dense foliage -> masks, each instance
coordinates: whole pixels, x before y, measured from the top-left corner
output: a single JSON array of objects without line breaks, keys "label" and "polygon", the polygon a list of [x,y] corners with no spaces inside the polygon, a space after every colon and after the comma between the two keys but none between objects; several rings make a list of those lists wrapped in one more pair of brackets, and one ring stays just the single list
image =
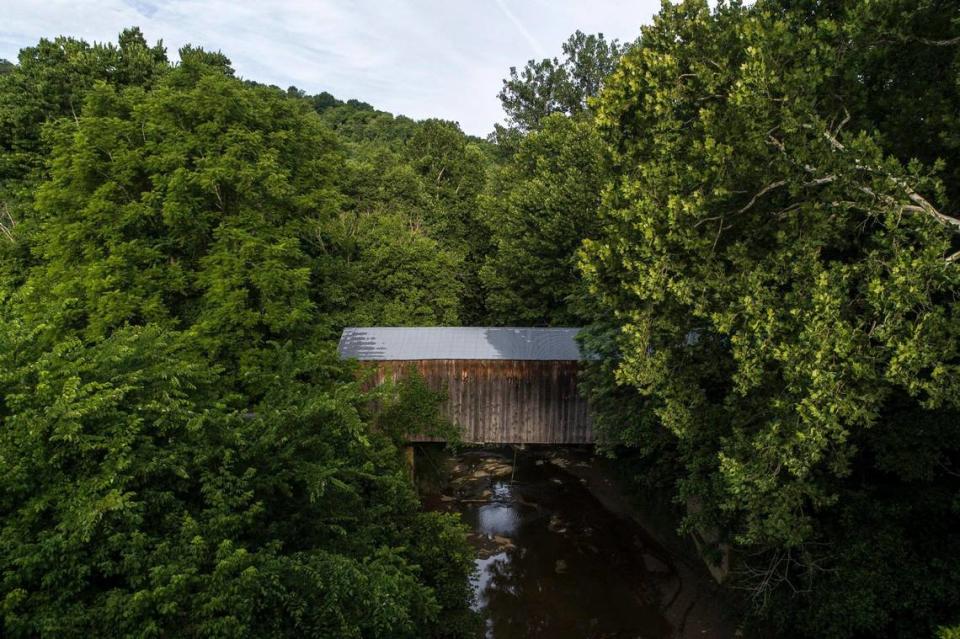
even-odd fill
[{"label": "dense foliage", "polygon": [[530,60],[519,73],[515,67],[510,68],[510,78],[504,80],[499,96],[510,126],[523,132],[535,131],[541,127],[545,118],[552,114],[576,115],[589,111],[589,99],[599,94],[605,79],[614,69],[623,53],[629,49],[629,45],[622,45],[617,40],[607,41],[602,34],[589,35],[577,30],[562,46],[563,59],[547,58],[540,60]]},{"label": "dense foliage", "polygon": [[[234,79],[224,56],[184,48],[175,67],[135,30],[122,34],[119,47],[60,39],[23,51],[18,65],[0,80],[4,207],[0,302],[0,630],[4,636],[389,637],[460,636],[474,629],[468,582],[473,557],[457,522],[421,511],[391,435],[390,413],[375,418],[353,371],[336,359],[329,337],[346,320],[387,316],[395,323],[456,321],[459,304],[455,254],[438,250],[402,209],[378,217],[349,197],[361,171],[349,162],[349,149],[306,99]],[[409,424],[437,424],[436,403],[423,402],[416,386],[392,399],[392,410]],[[390,281],[395,259],[411,266],[405,280]],[[435,274],[450,281],[445,289],[415,278]]]},{"label": "dense foliage", "polygon": [[501,96],[512,127],[495,135],[505,161],[492,175],[485,207],[494,245],[481,273],[491,318],[504,323],[587,324],[586,347],[599,356],[584,379],[605,444],[636,472],[638,481],[674,498],[687,529],[711,544],[704,555],[715,562],[728,555],[733,569],[726,583],[748,594],[757,633],[822,637],[928,636],[960,616],[960,429],[958,296],[960,128],[960,16],[951,2],[823,2],[722,3],[712,10],[701,0],[667,5],[620,60],[604,64],[599,98],[565,101],[557,61],[532,62],[505,81]]},{"label": "dense foliage", "polygon": [[563,46],[563,59],[532,61],[504,81],[500,95],[508,119],[486,141],[465,135],[454,122],[396,117],[361,102],[240,81],[223,55],[186,47],[176,65],[133,28],[114,45],[91,45],[69,38],[41,42],[0,73],[0,635],[53,635],[413,637],[466,636],[476,629],[467,578],[473,561],[459,525],[421,511],[397,453],[397,439],[414,428],[451,434],[437,411],[443,398],[416,377],[372,394],[360,391],[359,373],[336,359],[332,345],[344,325],[583,325],[592,360],[584,380],[604,446],[645,485],[673,498],[685,528],[710,544],[707,559],[730,558],[729,586],[743,591],[756,635],[815,637],[951,637],[960,618],[960,274],[960,14],[949,0],[722,2],[669,2],[630,46],[577,32]]},{"label": "dense foliage", "polygon": [[436,120],[417,122],[378,111],[363,103],[349,102],[321,107],[321,119],[344,140],[348,158],[344,189],[345,200],[334,231],[338,237],[331,249],[342,251],[334,268],[347,269],[328,279],[327,297],[340,303],[334,324],[449,325],[477,323],[484,313],[485,303],[477,281],[487,241],[487,231],[478,213],[478,202],[484,187],[489,160],[489,144],[464,135],[455,123]]},{"label": "dense foliage", "polygon": [[577,270],[576,252],[584,238],[592,238],[598,231],[597,209],[607,172],[600,141],[591,119],[566,117],[556,114],[545,118],[541,129],[525,137],[513,157],[491,176],[488,198],[484,202],[485,217],[490,228],[491,247],[481,271],[491,321],[498,324],[575,326],[582,324],[585,287]]},{"label": "dense foliage", "polygon": [[930,636],[936,623],[955,620],[960,601],[960,450],[958,369],[960,348],[957,194],[960,51],[955,5],[932,2],[722,4],[712,12],[704,1],[665,7],[608,81],[595,118],[613,161],[599,239],[586,242],[582,264],[595,314],[589,344],[606,358],[591,378],[601,426],[610,442],[640,447],[647,456],[650,475],[674,489],[692,528],[715,529],[740,552],[735,584],[748,589],[774,627],[812,637]]}]

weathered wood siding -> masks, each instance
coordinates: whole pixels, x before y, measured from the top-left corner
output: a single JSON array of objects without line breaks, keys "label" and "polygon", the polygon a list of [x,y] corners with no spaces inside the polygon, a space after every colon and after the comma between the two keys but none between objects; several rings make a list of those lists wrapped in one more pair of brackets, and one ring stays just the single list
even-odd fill
[{"label": "weathered wood siding", "polygon": [[[478,360],[420,360],[416,361],[379,361],[366,363],[376,367],[373,383],[379,384],[389,377],[395,380],[410,366],[415,366],[434,390],[446,389],[449,396],[444,408],[447,417],[462,428],[464,442],[470,443],[493,443],[582,444],[593,443],[592,425],[586,402],[578,395],[577,384],[578,363],[573,361]],[[430,441],[424,436],[411,436],[411,441]]]}]

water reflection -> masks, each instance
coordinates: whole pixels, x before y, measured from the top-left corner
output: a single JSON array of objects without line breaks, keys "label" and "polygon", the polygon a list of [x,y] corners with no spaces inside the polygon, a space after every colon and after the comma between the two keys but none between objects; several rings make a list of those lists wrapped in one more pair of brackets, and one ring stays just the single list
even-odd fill
[{"label": "water reflection", "polygon": [[471,580],[472,586],[479,596],[474,603],[475,609],[479,610],[485,608],[485,594],[490,583],[491,575],[493,571],[493,564],[500,563],[507,563],[509,560],[506,552],[501,552],[488,557],[480,558],[476,559],[477,572]]},{"label": "water reflection", "polygon": [[512,536],[516,534],[521,521],[521,515],[515,505],[510,503],[494,503],[478,508],[476,530],[481,533],[490,536],[500,535],[505,536]]}]

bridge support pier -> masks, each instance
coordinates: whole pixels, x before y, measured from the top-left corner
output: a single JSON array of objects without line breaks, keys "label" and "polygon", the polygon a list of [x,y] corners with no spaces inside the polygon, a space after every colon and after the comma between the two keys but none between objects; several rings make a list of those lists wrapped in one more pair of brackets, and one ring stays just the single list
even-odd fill
[{"label": "bridge support pier", "polygon": [[404,458],[408,474],[411,480],[414,480],[415,466],[415,447],[411,444],[407,444],[404,448]]}]

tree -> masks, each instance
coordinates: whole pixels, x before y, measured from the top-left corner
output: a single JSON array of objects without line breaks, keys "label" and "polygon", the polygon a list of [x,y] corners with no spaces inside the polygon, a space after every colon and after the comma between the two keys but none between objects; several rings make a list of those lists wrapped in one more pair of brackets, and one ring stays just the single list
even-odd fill
[{"label": "tree", "polygon": [[[422,513],[390,433],[396,428],[373,415],[351,367],[339,361],[329,340],[325,277],[345,251],[327,242],[342,213],[342,144],[302,99],[233,78],[225,56],[185,47],[178,66],[121,86],[98,80],[76,95],[70,113],[43,112],[42,136],[34,149],[43,162],[27,217],[0,240],[23,248],[17,276],[0,279],[0,633],[10,637],[111,635],[214,637],[465,637],[474,625],[467,580],[473,560],[461,526],[451,517]],[[431,407],[417,406],[425,422],[436,423]],[[397,415],[414,415],[414,408],[399,406]]]},{"label": "tree", "polygon": [[[79,115],[86,92],[99,80],[114,86],[150,86],[168,67],[165,49],[161,42],[149,47],[140,29],[125,29],[120,35],[118,44],[89,44],[81,40],[65,37],[40,41],[37,46],[22,49],[16,65],[10,66],[8,62],[4,73],[0,75],[0,145],[6,161],[0,177],[7,179],[12,175],[20,174],[26,154],[39,152],[41,125],[52,118]],[[35,162],[27,161],[26,167],[33,167]]]},{"label": "tree", "polygon": [[[958,72],[956,6],[948,0],[915,1],[905,0],[863,4],[845,3],[825,4],[817,9],[818,16],[832,20],[852,38],[854,45],[847,53],[851,62],[836,74],[834,81],[842,84],[847,107],[852,119],[849,126],[855,129],[872,131],[877,141],[885,151],[905,161],[915,158],[932,167],[939,160],[944,161],[944,172],[940,173],[947,196],[944,206],[955,214],[960,210],[960,174],[956,173],[960,166],[957,113],[956,108],[960,100],[960,87],[955,80]],[[814,3],[801,1],[784,5],[784,9],[795,13],[809,12]]]},{"label": "tree", "polygon": [[366,428],[361,415],[363,400],[346,378],[329,377],[334,368],[322,358],[299,358],[288,348],[282,383],[253,407],[239,408],[220,372],[196,351],[189,335],[152,328],[123,328],[93,347],[71,338],[46,351],[37,331],[6,315],[0,328],[0,378],[6,393],[0,406],[0,452],[4,473],[0,486],[0,629],[6,637],[90,635],[220,637],[392,637],[453,636],[469,626],[466,579],[473,560],[458,528],[448,517],[417,513],[416,498],[392,445]]},{"label": "tree", "polygon": [[327,261],[327,269],[321,277],[326,308],[321,308],[323,321],[330,326],[329,337],[337,337],[344,326],[371,325],[408,326],[458,325],[463,286],[458,278],[463,258],[441,245],[426,234],[422,226],[401,213],[376,210],[365,214],[344,214],[330,228],[327,239],[333,251],[333,259]]},{"label": "tree", "polygon": [[530,60],[522,71],[518,72],[515,67],[510,67],[510,79],[504,79],[502,89],[498,94],[511,126],[523,132],[538,130],[544,117],[554,113],[573,115],[587,111],[589,99],[599,94],[605,78],[613,71],[622,55],[629,49],[629,45],[622,45],[616,40],[608,42],[602,34],[587,35],[578,30],[562,46],[563,60],[546,58],[539,61]]},{"label": "tree", "polygon": [[121,32],[118,44],[88,44],[84,41],[65,37],[40,41],[37,46],[26,48],[20,52],[17,64],[0,73],[0,223],[9,230],[16,226],[21,242],[0,242],[0,276],[22,277],[24,267],[35,259],[28,252],[29,242],[25,239],[33,230],[32,210],[33,194],[37,185],[46,175],[45,160],[50,151],[44,141],[43,132],[47,125],[60,118],[77,118],[87,93],[99,81],[115,87],[139,86],[148,87],[169,68],[162,42],[150,47],[138,28],[131,28]]},{"label": "tree", "polygon": [[[343,178],[344,208],[349,214],[339,220],[349,232],[345,246],[359,247],[365,241],[371,258],[375,249],[383,257],[390,251],[412,249],[405,257],[394,255],[399,262],[372,267],[379,274],[369,281],[342,279],[344,286],[358,292],[360,300],[367,285],[372,295],[363,315],[369,317],[372,310],[385,308],[373,299],[383,300],[381,292],[393,286],[385,280],[408,280],[405,291],[421,290],[408,303],[392,296],[391,321],[402,324],[461,321],[474,323],[482,314],[483,297],[477,275],[487,246],[487,237],[479,213],[479,197],[484,187],[489,160],[487,144],[464,134],[456,123],[432,119],[418,122],[349,102],[324,110],[321,118],[348,140],[345,150],[348,157]],[[397,264],[406,263],[426,241],[436,248],[439,271],[418,260],[425,270],[413,265],[410,274],[394,273]],[[455,279],[458,299],[453,307],[443,302],[444,311],[426,313],[425,299],[438,300],[450,292],[446,275],[439,275],[444,268]],[[403,308],[420,309],[407,316],[396,314]],[[377,248],[371,241],[384,241],[385,246]],[[364,235],[353,242],[354,231]],[[382,232],[389,227],[391,235]],[[420,273],[428,277],[418,280]]]},{"label": "tree", "polygon": [[412,166],[424,181],[424,186],[432,200],[431,210],[427,212],[427,223],[433,227],[438,237],[447,237],[454,241],[468,243],[476,225],[476,200],[483,188],[485,175],[485,159],[481,150],[465,136],[456,124],[439,120],[427,120],[419,124],[406,146],[406,154]]},{"label": "tree", "polygon": [[591,120],[554,114],[544,119],[540,130],[525,137],[516,153],[491,182],[485,207],[492,246],[480,275],[487,294],[486,306],[492,322],[500,324],[578,326],[583,318],[577,306],[586,292],[577,267],[577,252],[585,238],[593,238],[598,231],[600,195],[607,176],[602,145]]},{"label": "tree", "polygon": [[488,238],[479,215],[479,199],[484,187],[488,160],[480,141],[464,135],[456,123],[437,120],[424,120],[419,125],[405,146],[405,155],[412,169],[421,179],[423,192],[428,198],[427,206],[419,213],[429,234],[450,250],[460,256],[460,265],[457,276],[462,288],[461,320],[470,325],[483,315],[483,297],[480,291],[479,272],[488,244]]},{"label": "tree", "polygon": [[[959,599],[956,494],[960,494],[957,367],[960,360],[956,218],[944,211],[945,189],[935,173],[956,169],[913,159],[905,128],[912,117],[880,113],[863,99],[866,70],[909,73],[893,59],[927,43],[911,39],[877,52],[873,19],[907,7],[923,14],[927,3],[756,3],[753,7],[722,3],[712,13],[705,2],[691,1],[666,6],[608,80],[598,106],[597,123],[613,155],[615,177],[605,198],[602,237],[588,242],[581,261],[595,305],[590,348],[603,356],[591,385],[595,403],[610,412],[597,420],[609,442],[667,448],[678,501],[688,505],[688,526],[721,528],[726,540],[749,552],[741,578],[770,619],[808,636],[928,636]],[[923,72],[940,78],[925,89],[944,101],[953,100],[952,63]],[[939,140],[951,140],[955,132],[945,127]]]},{"label": "tree", "polygon": [[79,329],[89,339],[100,339],[128,322],[147,323],[179,328],[194,327],[214,357],[235,362],[274,339],[306,338],[316,300],[311,285],[311,272],[318,268],[322,250],[307,241],[333,215],[339,201],[336,184],[337,143],[305,106],[271,89],[245,86],[198,55],[184,55],[178,68],[167,73],[150,92],[137,87],[120,91],[101,83],[88,93],[81,116],[63,119],[49,129],[51,178],[37,189],[35,215],[43,229],[33,241],[32,252],[42,260],[26,280],[22,310],[27,321],[41,321],[52,298],[65,310],[64,328]]}]

